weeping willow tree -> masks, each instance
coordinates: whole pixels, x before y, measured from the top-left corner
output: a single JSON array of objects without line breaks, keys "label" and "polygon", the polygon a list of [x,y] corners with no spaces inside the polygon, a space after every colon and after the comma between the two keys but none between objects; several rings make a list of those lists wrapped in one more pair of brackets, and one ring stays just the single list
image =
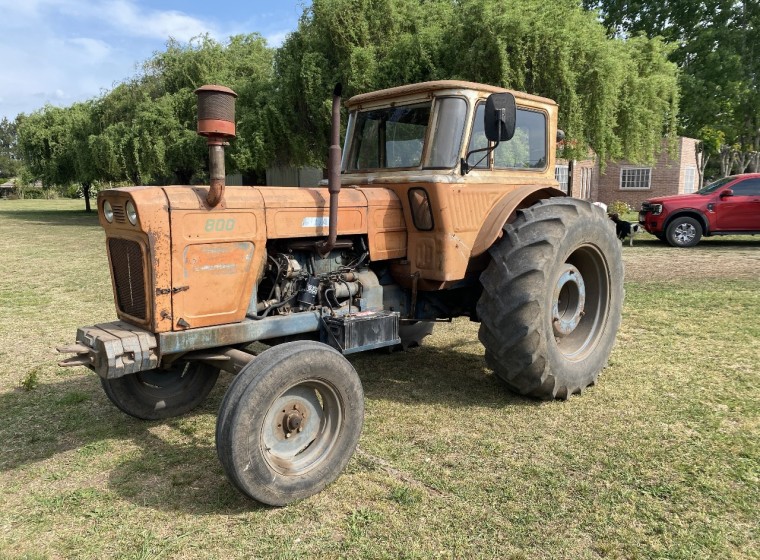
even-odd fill
[{"label": "weeping willow tree", "polygon": [[651,161],[664,136],[674,136],[678,103],[677,68],[667,60],[669,49],[661,40],[637,37],[626,40],[610,38],[594,13],[585,11],[577,0],[425,0],[314,0],[294,32],[276,54],[275,78],[278,83],[279,112],[288,129],[300,131],[280,141],[285,159],[301,164],[323,161],[329,121],[329,92],[336,81],[342,82],[348,95],[418,81],[453,78],[487,83],[554,98],[560,105],[559,126],[567,132],[564,157],[583,158],[591,147],[602,160],[623,157],[635,161]]}]

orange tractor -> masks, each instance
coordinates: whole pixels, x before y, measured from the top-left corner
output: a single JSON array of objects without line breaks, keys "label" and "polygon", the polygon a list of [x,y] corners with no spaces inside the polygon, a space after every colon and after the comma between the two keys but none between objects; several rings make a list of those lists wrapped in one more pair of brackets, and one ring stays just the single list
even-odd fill
[{"label": "orange tractor", "polygon": [[[73,355],[60,365],[84,365],[97,373],[108,398],[125,413],[141,419],[162,419],[186,413],[204,401],[222,370],[235,374],[220,407],[216,431],[217,454],[230,481],[244,494],[269,505],[283,505],[316,493],[338,476],[355,450],[363,422],[363,393],[359,377],[345,355],[375,348],[417,345],[437,321],[465,315],[478,323],[487,363],[510,390],[542,399],[564,399],[594,383],[607,361],[620,323],[624,278],[619,244],[604,212],[586,201],[565,197],[554,178],[557,105],[549,99],[475,83],[438,81],[392,88],[350,98],[344,150],[340,156],[340,88],[335,89],[327,188],[225,187],[224,144],[235,135],[234,92],[218,85],[198,89],[198,132],[208,138],[211,186],[122,187],[99,193],[99,217],[105,233],[118,321],[79,328],[75,344],[59,350]],[[257,355],[248,348],[256,341],[271,346]]]}]

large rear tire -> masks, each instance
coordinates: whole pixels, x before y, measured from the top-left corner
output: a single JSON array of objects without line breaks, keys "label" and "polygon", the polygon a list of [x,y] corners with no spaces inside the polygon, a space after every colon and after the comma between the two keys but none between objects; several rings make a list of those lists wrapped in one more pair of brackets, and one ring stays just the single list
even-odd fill
[{"label": "large rear tire", "polygon": [[278,345],[265,351],[244,367],[229,387],[221,405],[217,422],[216,437],[217,454],[228,478],[242,493],[264,504],[282,506],[317,493],[339,476],[354,452],[362,429],[364,410],[362,385],[354,368],[341,354],[325,344],[309,341],[299,341]]},{"label": "large rear tire", "polygon": [[198,362],[180,362],[167,369],[157,369],[140,372],[113,379],[101,379],[101,383],[107,396],[120,410],[133,417],[145,420],[157,420],[179,416],[192,410],[203,403],[217,382],[219,370]]},{"label": "large rear tire", "polygon": [[611,352],[620,322],[623,297],[623,269],[620,244],[604,212],[588,203],[573,198],[551,198],[519,211],[516,220],[504,226],[504,235],[490,250],[492,261],[481,276],[483,291],[476,310],[481,320],[479,337],[486,350],[486,362],[511,390],[521,394],[543,399],[566,398],[595,383]]}]

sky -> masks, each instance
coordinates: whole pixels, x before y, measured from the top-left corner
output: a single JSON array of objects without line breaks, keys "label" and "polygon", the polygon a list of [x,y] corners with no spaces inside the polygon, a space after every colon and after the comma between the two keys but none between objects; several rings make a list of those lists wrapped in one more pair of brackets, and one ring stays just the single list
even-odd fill
[{"label": "sky", "polygon": [[208,33],[219,42],[234,34],[258,32],[267,39],[270,46],[279,46],[288,34],[296,29],[298,20],[310,0],[208,0],[204,1],[140,0],[0,0],[0,118],[14,119],[19,112],[29,113],[48,104],[63,106],[94,97],[113,88],[115,84],[136,74],[141,64],[155,52],[162,50],[170,37],[185,42],[198,34]]}]

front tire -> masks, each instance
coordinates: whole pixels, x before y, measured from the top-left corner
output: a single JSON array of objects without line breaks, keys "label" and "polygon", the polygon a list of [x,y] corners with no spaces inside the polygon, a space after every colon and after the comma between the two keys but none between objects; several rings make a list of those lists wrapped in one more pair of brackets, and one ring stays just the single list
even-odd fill
[{"label": "front tire", "polygon": [[492,261],[481,276],[483,291],[476,310],[481,320],[479,337],[485,348],[486,362],[511,390],[521,394],[543,399],[566,398],[594,383],[607,362],[620,324],[623,295],[623,269],[620,244],[604,212],[583,201],[570,198],[551,198],[520,211],[514,222],[504,227],[504,235],[490,250]]},{"label": "front tire", "polygon": [[228,478],[242,493],[264,504],[282,506],[317,493],[339,476],[354,452],[362,429],[364,410],[362,385],[354,368],[341,354],[325,344],[309,341],[299,341],[279,345],[266,350],[242,369],[228,389],[219,411],[216,433],[217,454]]},{"label": "front tire", "polygon": [[180,362],[167,369],[154,369],[127,375],[114,379],[101,379],[102,386],[107,396],[120,410],[133,417],[145,420],[157,420],[179,416],[188,412],[200,405],[207,397],[215,385],[219,374],[219,370],[198,362]]},{"label": "front tire", "polygon": [[667,227],[666,236],[667,241],[671,246],[678,247],[693,247],[699,242],[703,234],[702,227],[698,220],[688,216],[682,216],[674,219]]}]

